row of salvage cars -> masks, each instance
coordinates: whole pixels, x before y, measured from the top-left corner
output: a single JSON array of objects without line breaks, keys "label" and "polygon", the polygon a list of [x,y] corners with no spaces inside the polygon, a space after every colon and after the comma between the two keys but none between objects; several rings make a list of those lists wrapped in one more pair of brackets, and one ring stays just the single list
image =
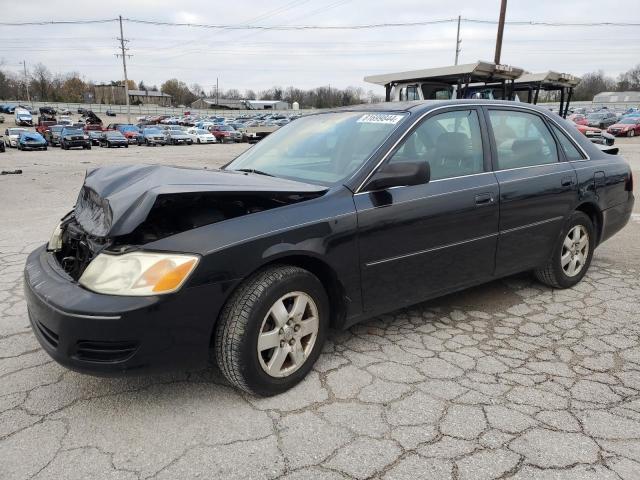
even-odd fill
[{"label": "row of salvage cars", "polygon": [[595,143],[609,146],[614,144],[616,136],[634,137],[640,135],[640,110],[636,109],[631,109],[622,113],[610,112],[606,107],[598,111],[587,112],[582,109],[571,114],[568,119],[572,121],[580,132]]},{"label": "row of salvage cars", "polygon": [[54,125],[49,127],[42,133],[19,127],[5,129],[4,138],[0,135],[0,151],[4,152],[6,147],[16,148],[20,150],[46,150],[50,146],[58,146],[65,150],[73,148],[89,149],[93,146],[112,148],[124,147],[128,148],[130,144],[150,146],[206,144],[213,144],[218,142],[215,136],[208,131],[195,128],[184,130],[180,128],[158,128],[153,125],[134,132],[126,130],[124,132],[118,129],[96,130],[84,130],[79,126]]}]

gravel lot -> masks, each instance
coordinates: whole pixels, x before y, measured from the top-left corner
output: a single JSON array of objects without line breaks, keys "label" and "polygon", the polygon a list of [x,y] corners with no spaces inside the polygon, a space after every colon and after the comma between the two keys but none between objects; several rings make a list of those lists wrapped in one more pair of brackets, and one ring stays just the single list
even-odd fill
[{"label": "gravel lot", "polygon": [[[134,379],[103,379],[75,374],[57,365],[41,350],[30,329],[22,292],[22,271],[26,254],[47,239],[56,221],[72,207],[86,168],[107,164],[141,162],[210,167],[221,165],[248,147],[242,144],[109,150],[26,152],[10,151],[0,155],[0,170],[21,168],[25,173],[0,177],[0,479],[8,479],[267,478],[489,479],[494,478],[579,479],[640,478],[640,200],[630,225],[596,251],[591,269],[585,280],[572,290],[554,291],[536,283],[527,275],[515,276],[374,319],[344,332],[332,332],[325,350],[311,375],[291,392],[269,399],[253,398],[230,389],[215,368]],[[640,139],[621,139],[618,143],[635,170],[636,191],[640,182]]]}]

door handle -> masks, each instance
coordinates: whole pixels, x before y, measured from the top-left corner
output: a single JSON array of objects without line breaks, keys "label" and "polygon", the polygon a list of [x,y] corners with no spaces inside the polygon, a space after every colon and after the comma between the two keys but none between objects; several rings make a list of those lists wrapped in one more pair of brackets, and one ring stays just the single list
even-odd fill
[{"label": "door handle", "polygon": [[492,193],[483,193],[475,195],[475,202],[477,206],[483,206],[492,204],[494,202],[494,198]]},{"label": "door handle", "polygon": [[574,178],[571,176],[566,176],[561,179],[561,184],[563,187],[570,186],[574,184]]}]

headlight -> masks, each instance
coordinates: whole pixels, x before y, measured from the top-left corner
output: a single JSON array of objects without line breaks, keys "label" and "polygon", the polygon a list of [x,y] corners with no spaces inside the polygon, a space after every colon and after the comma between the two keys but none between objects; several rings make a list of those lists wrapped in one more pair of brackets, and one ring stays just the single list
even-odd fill
[{"label": "headlight", "polygon": [[47,245],[47,251],[59,251],[62,247],[62,237],[61,222],[55,228],[52,233],[49,241]]},{"label": "headlight", "polygon": [[199,257],[194,255],[174,254],[166,254],[150,252],[134,252],[120,255],[105,254],[101,253],[90,263],[80,278],[79,283],[88,289],[99,293],[115,295],[136,296],[167,294],[177,291],[184,283],[197,265]]}]

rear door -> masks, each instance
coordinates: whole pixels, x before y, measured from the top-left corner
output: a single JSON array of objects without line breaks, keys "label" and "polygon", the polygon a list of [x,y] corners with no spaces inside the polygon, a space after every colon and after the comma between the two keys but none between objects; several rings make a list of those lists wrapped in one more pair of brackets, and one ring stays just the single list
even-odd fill
[{"label": "rear door", "polygon": [[578,195],[576,173],[570,162],[566,161],[542,115],[535,111],[503,106],[497,107],[484,107],[491,138],[493,167],[499,184],[500,218],[498,245],[496,260],[496,274],[500,276],[527,270],[541,265],[549,258],[565,219],[576,203]]},{"label": "rear door", "polygon": [[391,154],[388,162],[429,162],[432,180],[422,185],[402,186],[380,191],[363,191],[354,196],[358,217],[360,261],[364,307],[367,312],[388,310],[420,301],[438,294],[491,278],[494,269],[496,243],[498,228],[498,186],[495,176],[490,170],[488,142],[484,141],[481,126],[483,122],[482,112],[475,108],[460,108],[434,112],[419,124]]}]

